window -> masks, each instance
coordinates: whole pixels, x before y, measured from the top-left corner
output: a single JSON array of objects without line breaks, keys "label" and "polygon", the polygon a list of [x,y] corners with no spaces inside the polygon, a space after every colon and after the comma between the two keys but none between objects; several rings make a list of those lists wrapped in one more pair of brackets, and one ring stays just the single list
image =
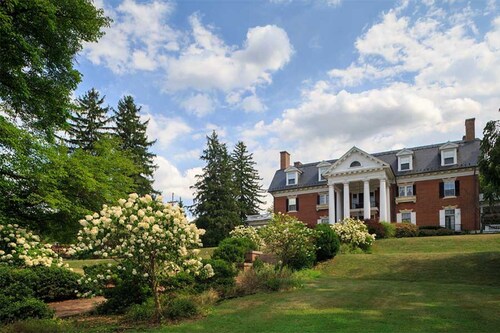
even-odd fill
[{"label": "window", "polygon": [[444,182],[444,196],[447,197],[451,196],[455,196],[455,181],[446,181],[448,182]]},{"label": "window", "polygon": [[327,171],[328,169],[328,167],[324,166],[326,167],[322,167],[318,168],[318,181],[325,181],[326,179],[323,175],[323,173]]},{"label": "window", "polygon": [[450,230],[455,230],[455,209],[445,209],[445,228],[452,229]]},{"label": "window", "polygon": [[328,193],[322,193],[318,195],[318,205],[328,205],[328,199],[329,197]]},{"label": "window", "polygon": [[288,185],[296,185],[297,183],[297,172],[290,172],[286,174],[287,184]]},{"label": "window", "polygon": [[441,154],[442,154],[442,165],[444,166],[448,165],[452,165],[456,164],[456,151],[455,149],[451,149],[449,150],[443,150]]},{"label": "window", "polygon": [[362,164],[358,161],[353,161],[350,165],[350,167],[360,167],[361,165]]},{"label": "window", "polygon": [[411,223],[411,212],[405,212],[401,213],[401,222],[404,223]]},{"label": "window", "polygon": [[403,157],[400,157],[400,171],[412,170],[411,169],[411,156],[407,156]]},{"label": "window", "polygon": [[399,186],[399,197],[403,197],[412,196],[414,195],[414,192],[413,185],[403,185]]},{"label": "window", "polygon": [[329,218],[327,217],[321,217],[319,223],[322,224],[329,224]]},{"label": "window", "polygon": [[286,211],[297,211],[297,198],[289,198],[288,201],[288,210]]}]

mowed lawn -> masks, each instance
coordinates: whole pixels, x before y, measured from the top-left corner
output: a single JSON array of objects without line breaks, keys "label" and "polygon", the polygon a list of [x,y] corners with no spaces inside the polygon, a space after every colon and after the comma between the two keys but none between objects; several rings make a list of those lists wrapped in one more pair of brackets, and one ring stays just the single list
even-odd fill
[{"label": "mowed lawn", "polygon": [[320,277],[307,281],[303,289],[287,292],[254,295],[222,302],[205,318],[184,323],[153,329],[147,332],[252,332],[461,332],[498,332],[500,328],[500,235],[466,235],[456,236],[379,240],[375,243],[372,254],[341,255],[317,268]]}]

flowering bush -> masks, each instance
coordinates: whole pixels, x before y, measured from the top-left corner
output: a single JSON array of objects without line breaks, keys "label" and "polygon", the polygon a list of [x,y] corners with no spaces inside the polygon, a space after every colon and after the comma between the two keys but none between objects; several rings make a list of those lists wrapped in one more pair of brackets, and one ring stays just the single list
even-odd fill
[{"label": "flowering bush", "polygon": [[257,250],[261,250],[265,247],[265,243],[261,237],[258,233],[256,228],[249,226],[245,226],[239,225],[241,226],[236,226],[235,229],[230,232],[230,237],[233,238],[241,238],[250,240],[250,241],[256,245]]},{"label": "flowering bush", "polygon": [[40,237],[20,227],[16,224],[9,224],[5,225],[0,225],[0,262],[4,262],[12,266],[20,267],[45,266],[53,266],[51,265],[63,266],[63,261],[51,248],[51,244],[44,244],[40,241]]},{"label": "flowering bush", "polygon": [[266,249],[270,252],[276,255],[282,267],[286,266],[293,269],[298,269],[310,267],[315,263],[315,247],[314,243],[315,237],[315,230],[309,228],[303,223],[290,216],[279,214],[275,214],[269,224],[265,227],[259,230],[266,245]]},{"label": "flowering bush", "polygon": [[340,238],[341,243],[348,246],[354,250],[358,248],[364,251],[368,250],[371,246],[375,239],[375,234],[371,234],[369,233],[366,225],[361,221],[356,219],[351,218],[347,218],[342,221],[338,223],[332,224],[331,227],[337,234]]},{"label": "flowering bush", "polygon": [[[79,221],[83,228],[78,233],[78,243],[74,248],[75,252],[92,250],[94,255],[102,257],[112,257],[119,259],[120,263],[117,269],[125,270],[132,275],[138,275],[144,278],[149,285],[155,299],[156,319],[160,319],[161,308],[159,298],[159,281],[164,276],[174,276],[179,273],[183,272],[197,276],[209,277],[213,275],[213,269],[209,264],[203,266],[201,259],[197,255],[199,251],[193,248],[202,246],[200,236],[204,234],[204,230],[197,228],[195,224],[188,223],[181,207],[163,203],[160,195],[155,200],[149,195],[140,198],[134,193],[129,195],[128,200],[120,199],[117,206],[109,207],[104,204],[101,212],[92,214]],[[113,278],[111,274],[101,274],[99,280],[107,280]],[[91,283],[97,283],[96,279],[91,279]],[[89,281],[84,278],[82,282]]]}]

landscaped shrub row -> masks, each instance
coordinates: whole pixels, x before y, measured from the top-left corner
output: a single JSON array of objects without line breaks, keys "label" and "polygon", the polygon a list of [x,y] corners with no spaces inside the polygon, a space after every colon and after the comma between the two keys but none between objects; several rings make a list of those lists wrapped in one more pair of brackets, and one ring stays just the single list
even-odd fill
[{"label": "landscaped shrub row", "polygon": [[408,223],[396,223],[395,225],[396,231],[395,236],[396,238],[411,237],[417,237],[418,235],[418,226]]}]

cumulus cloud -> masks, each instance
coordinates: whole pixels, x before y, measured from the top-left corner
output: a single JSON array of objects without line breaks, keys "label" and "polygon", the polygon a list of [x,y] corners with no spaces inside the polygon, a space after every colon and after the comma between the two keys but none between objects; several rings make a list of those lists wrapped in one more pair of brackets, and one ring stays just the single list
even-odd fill
[{"label": "cumulus cloud", "polygon": [[181,106],[189,112],[196,115],[196,116],[200,117],[204,116],[213,112],[215,108],[214,103],[211,97],[207,94],[196,94],[182,101]]},{"label": "cumulus cloud", "polygon": [[179,118],[172,117],[166,117],[162,115],[149,113],[141,116],[141,121],[149,120],[147,131],[148,138],[152,140],[157,140],[157,144],[160,148],[164,149],[169,147],[172,142],[177,138],[183,135],[191,133],[192,129],[185,121]]},{"label": "cumulus cloud", "polygon": [[169,198],[173,192],[176,198],[181,196],[183,201],[189,201],[193,199],[193,193],[190,187],[196,183],[196,175],[203,173],[201,168],[191,168],[184,172],[179,171],[179,169],[167,159],[161,156],[157,156],[155,159],[155,163],[158,167],[154,175],[155,182],[154,185],[155,189],[160,190],[165,197]]}]

